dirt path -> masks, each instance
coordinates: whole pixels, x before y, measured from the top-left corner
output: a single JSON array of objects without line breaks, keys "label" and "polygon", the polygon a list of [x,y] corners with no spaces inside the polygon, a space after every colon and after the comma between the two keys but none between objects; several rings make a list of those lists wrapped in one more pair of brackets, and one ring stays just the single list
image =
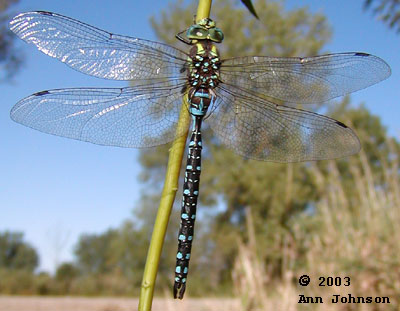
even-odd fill
[{"label": "dirt path", "polygon": [[[129,311],[137,311],[138,299],[134,298],[97,298],[75,297],[41,297],[19,296],[0,296],[0,311]],[[234,311],[239,310],[239,301],[232,299],[216,299],[212,298],[200,299],[189,299],[181,301],[170,299],[155,299],[153,303],[153,311]]]}]

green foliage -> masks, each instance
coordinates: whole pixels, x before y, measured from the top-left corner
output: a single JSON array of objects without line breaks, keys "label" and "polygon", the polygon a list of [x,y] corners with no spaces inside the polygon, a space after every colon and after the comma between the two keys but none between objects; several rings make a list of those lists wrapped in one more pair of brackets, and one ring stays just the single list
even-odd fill
[{"label": "green foliage", "polygon": [[34,274],[32,271],[24,270],[12,270],[0,268],[0,293],[8,295],[47,295],[56,294],[61,291],[57,291],[57,285],[49,274],[45,273]]},{"label": "green foliage", "polygon": [[55,279],[57,282],[61,292],[66,294],[70,293],[71,285],[75,278],[76,279],[80,274],[80,270],[72,263],[62,263],[57,269],[55,275]]},{"label": "green foliage", "polygon": [[45,272],[42,272],[37,275],[32,276],[34,280],[33,284],[34,286],[33,290],[33,294],[38,295],[51,295],[56,293],[56,285],[53,279],[49,274]]},{"label": "green foliage", "polygon": [[99,235],[85,235],[80,238],[75,252],[77,259],[77,264],[82,274],[86,279],[87,283],[91,279],[102,276],[108,276],[110,280],[114,278],[118,275],[122,276],[129,284],[135,288],[139,288],[148,245],[149,237],[147,230],[140,230],[135,227],[132,222],[126,221],[120,228],[111,230]]},{"label": "green foliage", "polygon": [[34,276],[31,271],[23,270],[16,270],[12,271],[2,268],[0,271],[0,292],[3,294],[30,294],[34,293]]},{"label": "green foliage", "polygon": [[15,46],[15,42],[17,38],[8,28],[8,24],[12,14],[9,13],[11,6],[19,2],[19,0],[1,0],[0,3],[0,71],[1,73],[0,78],[0,82],[3,82],[12,78],[20,67],[22,63],[22,57],[18,50],[17,50]]},{"label": "green foliage", "polygon": [[400,2],[397,0],[365,0],[364,5],[366,9],[371,9],[374,15],[378,16],[378,19],[387,24],[390,28],[394,28],[399,34],[400,30]]},{"label": "green foliage", "polygon": [[23,234],[16,232],[7,232],[0,233],[0,269],[19,270],[26,270],[31,272],[37,267],[39,259],[37,254],[35,250],[27,243],[23,241]]},{"label": "green foliage", "polygon": [[78,259],[78,264],[81,269],[87,273],[91,273],[98,274],[105,273],[109,272],[109,260],[111,253],[110,244],[114,237],[115,238],[117,234],[116,230],[110,230],[102,234],[98,235],[89,235],[87,234],[80,237],[78,244],[76,248],[75,253]]},{"label": "green foliage", "polygon": [[46,295],[56,293],[56,288],[51,276],[46,273],[35,274],[34,271],[38,266],[39,260],[36,250],[23,240],[23,234],[18,232],[7,232],[0,233],[0,294]]},{"label": "green foliage", "polygon": [[73,263],[63,263],[57,268],[55,276],[56,280],[61,281],[67,281],[72,279],[78,276],[80,271],[79,270]]}]

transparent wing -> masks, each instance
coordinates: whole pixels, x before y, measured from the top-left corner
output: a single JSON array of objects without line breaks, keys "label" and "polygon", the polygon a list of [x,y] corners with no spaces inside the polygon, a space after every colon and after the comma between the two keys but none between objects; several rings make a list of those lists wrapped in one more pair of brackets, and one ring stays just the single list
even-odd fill
[{"label": "transparent wing", "polygon": [[24,41],[35,44],[40,51],[65,63],[74,69],[95,77],[118,80],[176,78],[184,76],[185,65],[187,57],[185,53],[168,45],[141,39],[112,34],[75,20],[58,14],[47,12],[39,11],[19,14],[10,21],[10,29]]},{"label": "transparent wing", "polygon": [[357,153],[360,149],[360,143],[355,133],[349,128],[340,122],[318,114],[297,109],[274,104],[264,99],[246,92],[234,91],[231,86],[221,85],[215,90],[217,97],[211,108],[211,112],[207,120],[217,137],[227,146],[239,155],[249,158],[258,160],[280,162],[293,162],[315,160],[330,159],[347,156]]},{"label": "transparent wing", "polygon": [[381,58],[365,53],[340,53],[313,57],[297,58],[253,57],[240,57],[224,60],[222,64],[220,77],[221,81],[243,90],[248,90],[259,93],[264,97],[271,100],[279,100],[285,102],[303,104],[319,103],[365,88],[389,77],[391,73],[390,67]]},{"label": "transparent wing", "polygon": [[14,121],[43,132],[98,144],[125,147],[149,147],[164,144],[183,134],[184,133],[176,133],[176,127],[182,102],[181,85],[171,89],[169,85],[165,87],[160,83],[153,86],[141,86],[122,88],[75,88],[44,91],[32,95],[18,102],[11,111],[11,117]]}]

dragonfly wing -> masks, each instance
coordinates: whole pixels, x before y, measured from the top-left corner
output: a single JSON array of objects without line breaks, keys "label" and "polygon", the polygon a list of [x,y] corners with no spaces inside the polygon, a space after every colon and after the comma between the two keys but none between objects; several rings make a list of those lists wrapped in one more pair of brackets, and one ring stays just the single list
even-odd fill
[{"label": "dragonfly wing", "polygon": [[381,58],[365,53],[338,53],[312,57],[299,58],[257,57],[240,57],[224,60],[221,67],[220,74],[221,81],[240,89],[253,91],[272,101],[281,101],[290,103],[305,104],[320,103],[362,89],[379,82],[389,77],[391,73],[390,67]]},{"label": "dragonfly wing", "polygon": [[213,130],[221,141],[239,155],[249,158],[258,160],[280,162],[293,162],[329,159],[348,156],[357,153],[360,149],[360,143],[356,135],[349,127],[338,121],[315,113],[274,104],[264,99],[245,92],[241,92],[225,85],[221,85],[215,90],[217,97],[211,108],[211,112],[207,120]]},{"label": "dragonfly wing", "polygon": [[185,133],[176,133],[176,127],[182,102],[181,87],[171,89],[169,85],[165,87],[159,84],[152,86],[141,86],[122,88],[77,88],[52,90],[36,93],[18,102],[11,111],[11,117],[14,121],[43,132],[98,144],[125,147],[149,147],[164,144]]},{"label": "dragonfly wing", "polygon": [[10,21],[10,29],[22,39],[37,46],[40,51],[65,63],[74,69],[89,75],[101,78],[119,80],[129,80],[175,78],[184,76],[187,54],[168,45],[146,40],[113,34],[61,15],[48,12],[39,11],[19,14]]}]

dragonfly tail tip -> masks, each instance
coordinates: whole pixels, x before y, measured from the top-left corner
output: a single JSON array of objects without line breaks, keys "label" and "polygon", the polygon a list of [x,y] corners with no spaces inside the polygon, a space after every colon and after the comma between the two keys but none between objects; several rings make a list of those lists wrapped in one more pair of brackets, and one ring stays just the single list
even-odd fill
[{"label": "dragonfly tail tip", "polygon": [[174,299],[178,299],[177,298],[182,300],[186,289],[186,284],[184,283],[176,282],[175,281],[173,290],[174,298]]}]

